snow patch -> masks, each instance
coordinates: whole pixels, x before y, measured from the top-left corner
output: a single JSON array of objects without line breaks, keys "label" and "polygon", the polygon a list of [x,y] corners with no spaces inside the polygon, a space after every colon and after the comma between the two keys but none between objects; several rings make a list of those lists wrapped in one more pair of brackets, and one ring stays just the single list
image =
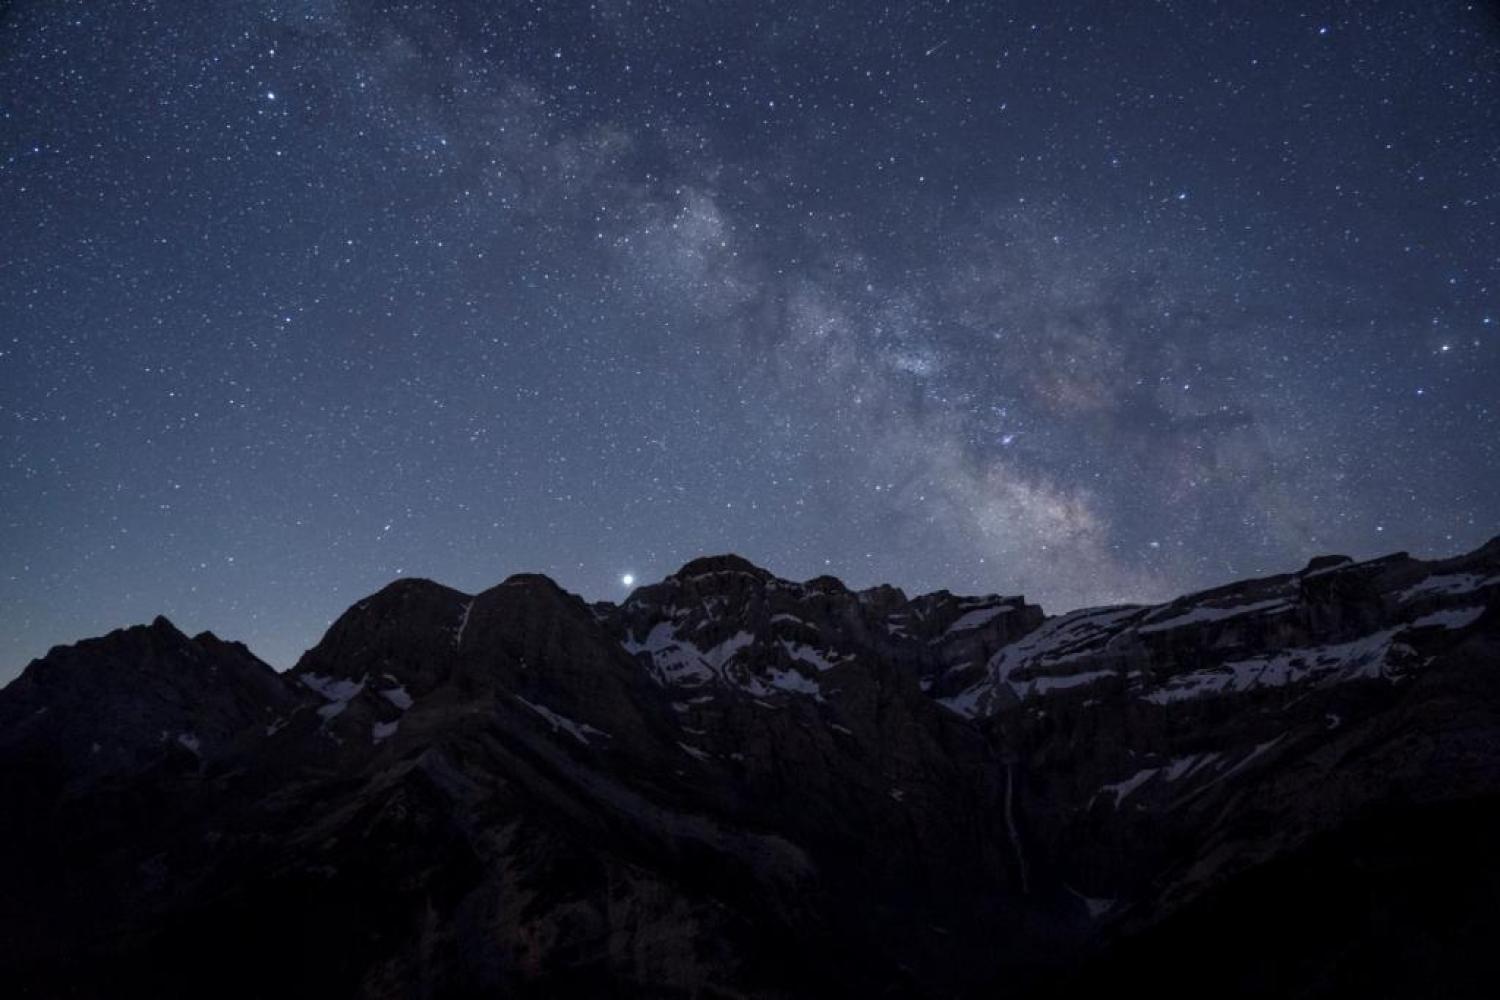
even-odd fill
[{"label": "snow patch", "polygon": [[740,631],[730,638],[712,647],[703,654],[703,659],[716,669],[721,667],[737,655],[739,651],[755,643],[755,636],[747,631]]},{"label": "snow patch", "polygon": [[960,715],[971,718],[994,710],[996,692],[1000,684],[1009,685],[1017,697],[1023,698],[1033,693],[1032,682],[1011,682],[1012,675],[1047,665],[1056,667],[1083,657],[1126,620],[1142,611],[1139,606],[1116,606],[1081,610],[1047,620],[1039,628],[996,652],[987,665],[986,677],[959,694],[938,699],[939,703]]},{"label": "snow patch", "polygon": [[397,687],[383,690],[379,692],[390,704],[403,711],[410,709],[414,703],[413,699],[402,685]]},{"label": "snow patch", "polygon": [[1111,793],[1114,797],[1114,805],[1117,809],[1120,804],[1136,790],[1157,774],[1162,769],[1157,766],[1140,770],[1130,777],[1120,782],[1103,786],[1100,793]]},{"label": "snow patch", "polygon": [[1282,687],[1312,680],[1323,686],[1363,678],[1370,679],[1388,676],[1387,659],[1392,651],[1409,651],[1410,647],[1392,641],[1401,628],[1392,628],[1346,643],[1327,646],[1296,648],[1191,672],[1171,678],[1162,687],[1145,695],[1144,700],[1159,705],[1222,694],[1244,692],[1257,688]]},{"label": "snow patch", "polygon": [[655,676],[660,684],[700,686],[717,676],[698,648],[690,642],[677,639],[674,624],[667,620],[654,625],[643,640],[637,641],[629,637],[621,645],[631,655],[644,652],[649,655],[653,663]]},{"label": "snow patch", "polygon": [[516,695],[516,699],[545,719],[552,727],[554,731],[564,730],[584,745],[590,745],[589,736],[601,736],[609,739],[610,734],[584,723],[580,723],[555,712],[549,708]]},{"label": "snow patch", "polygon": [[969,631],[981,627],[1001,615],[1014,610],[1009,604],[989,607],[980,608],[966,612],[949,625],[940,639],[960,632]]},{"label": "snow patch", "polygon": [[[821,672],[831,670],[836,664],[828,659],[828,654],[811,646],[786,640],[778,640],[785,652],[793,659],[808,664]],[[840,654],[830,654],[836,657]]]},{"label": "snow patch", "polygon": [[1249,604],[1226,607],[1212,606],[1202,606],[1194,608],[1183,614],[1141,626],[1137,631],[1141,634],[1153,633],[1175,629],[1194,624],[1224,620],[1252,614],[1277,614],[1292,610],[1294,605],[1285,599],[1278,598]]},{"label": "snow patch", "polygon": [[1269,740],[1255,745],[1244,758],[1239,761],[1216,780],[1226,779],[1238,773],[1285,738],[1285,734],[1281,734]]},{"label": "snow patch", "polygon": [[1221,756],[1220,751],[1190,755],[1173,759],[1163,768],[1165,781],[1172,782],[1188,777],[1201,770],[1205,769]]},{"label": "snow patch", "polygon": [[682,750],[689,755],[700,761],[708,761],[712,759],[712,755],[706,751],[682,742],[678,741],[676,745]]},{"label": "snow patch", "polygon": [[1411,623],[1412,628],[1435,627],[1451,630],[1464,628],[1472,624],[1482,616],[1486,609],[1481,606],[1446,609],[1428,614]]},{"label": "snow patch", "polygon": [[362,691],[365,683],[364,679],[357,681],[341,678],[335,678],[314,674],[301,675],[300,680],[304,685],[330,701],[350,701]]},{"label": "snow patch", "polygon": [[1012,682],[1011,686],[1022,699],[1034,695],[1044,695],[1053,690],[1063,690],[1088,685],[1117,676],[1117,672],[1110,670],[1100,670],[1069,675],[1047,675],[1027,681]]},{"label": "snow patch", "polygon": [[400,724],[400,720],[393,720],[395,721],[375,723],[372,727],[372,742],[378,743],[386,739],[395,734]]},{"label": "snow patch", "polygon": [[[805,676],[795,669],[780,670],[772,668],[765,677],[771,688],[792,694],[809,695],[818,700],[822,701],[821,688],[817,682]],[[752,695],[765,695],[771,693],[756,679],[752,679],[749,690]]]},{"label": "snow patch", "polygon": [[1486,577],[1480,574],[1470,573],[1459,573],[1430,576],[1397,595],[1399,601],[1406,602],[1418,597],[1442,595],[1454,595],[1471,592],[1500,582],[1500,575]]},{"label": "snow patch", "polygon": [[1068,886],[1068,891],[1083,903],[1090,919],[1096,920],[1108,913],[1117,903],[1116,899],[1095,898],[1089,897]]},{"label": "snow patch", "polygon": [[328,703],[318,709],[318,714],[327,722],[337,717],[347,708],[349,703],[363,691],[367,677],[363,677],[357,682],[346,679],[339,679],[308,673],[300,678],[303,684],[327,699]]}]

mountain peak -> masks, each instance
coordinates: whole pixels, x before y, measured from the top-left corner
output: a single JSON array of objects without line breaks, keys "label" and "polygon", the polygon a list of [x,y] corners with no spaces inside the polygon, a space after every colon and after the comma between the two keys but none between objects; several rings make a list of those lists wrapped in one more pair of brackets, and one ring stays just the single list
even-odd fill
[{"label": "mountain peak", "polygon": [[184,635],[180,629],[164,615],[157,614],[151,622],[149,628],[155,631],[175,635]]},{"label": "mountain peak", "polygon": [[838,578],[829,574],[822,574],[804,582],[803,586],[810,590],[836,594],[849,592],[847,586]]},{"label": "mountain peak", "polygon": [[1328,554],[1311,558],[1302,572],[1306,574],[1328,569],[1353,562],[1352,558],[1346,555],[1336,554]]},{"label": "mountain peak", "polygon": [[402,597],[414,594],[469,596],[446,585],[425,577],[407,577],[403,576],[392,581],[373,594],[366,601],[392,597]]},{"label": "mountain peak", "polygon": [[719,555],[707,556],[696,558],[683,565],[672,577],[682,579],[721,573],[745,573],[764,579],[772,578],[773,574],[737,554],[727,553]]},{"label": "mountain peak", "polygon": [[565,592],[555,580],[545,574],[532,572],[514,573],[505,578],[497,587],[537,587],[548,590]]}]

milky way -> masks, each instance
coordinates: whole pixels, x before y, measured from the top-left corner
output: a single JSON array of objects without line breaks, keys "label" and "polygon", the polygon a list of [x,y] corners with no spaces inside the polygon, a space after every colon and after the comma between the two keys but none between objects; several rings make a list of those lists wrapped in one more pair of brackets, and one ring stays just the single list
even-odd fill
[{"label": "milky way", "polygon": [[1149,598],[1297,566],[1320,551],[1454,553],[1500,531],[1500,55],[1500,21],[1492,4],[1313,5],[902,3],[94,3],[22,0],[2,15],[0,63],[0,680],[51,645],[165,613],[187,629],[212,628],[287,666],[345,606],[401,574],[475,591],[518,571],[541,571],[591,599],[614,598],[700,554],[732,550],[794,579],[832,572],[852,584],[1024,594],[1051,609]]}]

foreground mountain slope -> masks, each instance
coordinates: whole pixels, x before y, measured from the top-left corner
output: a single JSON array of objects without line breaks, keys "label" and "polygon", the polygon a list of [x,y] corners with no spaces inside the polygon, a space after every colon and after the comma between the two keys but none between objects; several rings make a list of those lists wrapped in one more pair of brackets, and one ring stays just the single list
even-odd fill
[{"label": "foreground mountain slope", "polygon": [[[183,635],[164,620],[51,652],[0,693],[0,788],[9,818],[0,824],[2,974],[29,996],[204,991],[259,997],[292,989],[353,996],[580,995],[1023,995],[1137,978],[1193,992],[1217,969],[1216,990],[1338,996],[1371,949],[1422,925],[1410,962],[1442,965],[1456,994],[1480,960],[1461,949],[1498,923],[1472,890],[1436,925],[1399,890],[1458,867],[1488,886],[1497,868],[1455,824],[1491,829],[1500,811],[1500,542],[1452,560],[1315,560],[1303,572],[1236,584],[1159,606],[1096,609],[1050,618],[1018,597],[907,596],[888,586],[854,593],[832,577],[786,582],[734,555],[700,559],[617,605],[589,605],[540,576],[519,575],[475,596],[420,580],[400,580],[349,609],[288,674],[276,675],[238,645]],[[1374,904],[1312,908],[1342,922],[1326,945],[1279,941],[1265,886],[1315,886]],[[1403,855],[1381,831],[1417,830]]]}]

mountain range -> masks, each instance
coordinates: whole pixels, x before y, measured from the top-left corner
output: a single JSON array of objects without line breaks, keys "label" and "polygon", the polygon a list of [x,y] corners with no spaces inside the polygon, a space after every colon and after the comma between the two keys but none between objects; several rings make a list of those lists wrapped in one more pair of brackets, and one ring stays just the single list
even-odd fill
[{"label": "mountain range", "polygon": [[516,575],[477,595],[403,578],[349,608],[291,670],[279,674],[238,642],[182,632],[164,618],[49,651],[0,692],[0,980],[10,996],[444,997],[497,996],[826,997],[1262,996],[1491,997],[1500,979],[1500,537],[1474,552],[1447,559],[1316,557],[1301,571],[1240,582],[1159,604],[1095,608],[1054,616],[1016,596],[852,590],[831,576],[793,583],[733,555],[700,558],[618,603],[588,603],[540,575]]}]

